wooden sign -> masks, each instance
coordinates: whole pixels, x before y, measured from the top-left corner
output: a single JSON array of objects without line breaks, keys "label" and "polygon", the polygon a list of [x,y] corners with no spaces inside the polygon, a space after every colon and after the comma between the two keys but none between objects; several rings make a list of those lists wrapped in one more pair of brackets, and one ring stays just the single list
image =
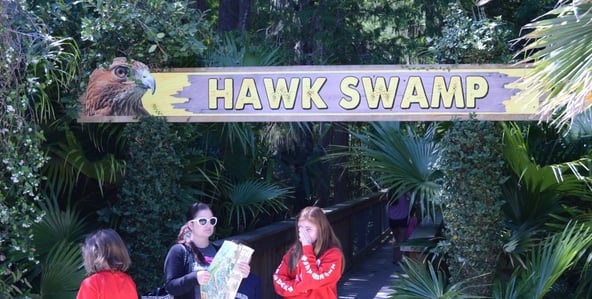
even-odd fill
[{"label": "wooden sign", "polygon": [[[132,104],[118,105],[127,109],[97,109],[93,112],[84,108],[78,122],[127,122],[136,121],[138,115],[165,116],[169,122],[288,122],[309,121],[329,122],[376,121],[442,121],[454,119],[468,119],[472,113],[480,120],[536,120],[537,103],[525,104],[514,99],[520,91],[517,81],[528,73],[530,69],[499,65],[345,65],[341,66],[299,66],[183,69],[169,72],[150,73],[145,69],[135,72],[130,71],[127,76],[134,77],[132,81],[144,87],[140,110],[133,115],[122,115],[122,111],[135,111]],[[120,97],[112,105],[122,102]]]}]

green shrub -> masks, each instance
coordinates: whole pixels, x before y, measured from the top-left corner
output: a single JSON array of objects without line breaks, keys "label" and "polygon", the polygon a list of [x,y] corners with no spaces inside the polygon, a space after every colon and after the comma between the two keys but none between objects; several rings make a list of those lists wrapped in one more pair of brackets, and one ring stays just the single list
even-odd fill
[{"label": "green shrub", "polygon": [[40,169],[48,162],[48,156],[40,149],[45,139],[38,122],[51,112],[46,91],[53,88],[64,88],[63,84],[67,84],[67,70],[59,69],[65,56],[69,56],[71,52],[63,47],[63,40],[59,40],[48,34],[44,23],[28,9],[27,1],[8,0],[0,2],[0,195],[0,298],[10,298],[26,296],[30,293],[34,269],[39,261],[34,242],[33,225],[40,222],[44,216],[37,204],[45,197],[39,190],[43,180]]},{"label": "green shrub", "polygon": [[206,18],[205,14],[193,8],[190,1],[145,0],[139,1],[111,0],[113,1],[55,1],[37,1],[47,3],[39,5],[38,10],[44,20],[48,20],[55,35],[72,37],[76,39],[82,49],[84,65],[88,63],[89,70],[94,69],[95,64],[102,63],[116,56],[127,56],[143,62],[152,67],[173,67],[194,66],[211,41],[213,36],[212,25]]},{"label": "green shrub", "polygon": [[511,39],[511,31],[498,19],[493,20],[482,16],[479,18],[473,18],[469,16],[461,9],[457,3],[451,3],[449,9],[449,13],[444,20],[441,37],[435,38],[430,40],[431,44],[429,50],[434,56],[436,61],[440,63],[458,64],[459,63],[506,63],[511,60],[510,46],[507,41]]},{"label": "green shrub", "polygon": [[126,174],[118,195],[118,201],[113,205],[112,209],[103,214],[103,219],[110,222],[120,233],[129,248],[132,261],[130,272],[135,281],[140,292],[144,292],[152,288],[162,285],[164,281],[163,272],[163,266],[168,247],[174,243],[179,229],[184,222],[184,216],[189,203],[182,200],[182,191],[180,183],[184,166],[180,150],[183,146],[177,133],[171,129],[171,125],[161,118],[147,117],[136,123],[128,123],[123,133],[129,139],[129,155],[127,159]]},{"label": "green shrub", "polygon": [[[445,234],[448,243],[442,243],[448,250],[447,262],[449,267],[452,283],[458,282],[474,277],[481,276],[474,282],[480,285],[490,285],[492,281],[502,247],[501,233],[503,229],[503,220],[501,193],[501,187],[506,179],[504,172],[504,161],[501,153],[502,137],[501,131],[497,125],[491,122],[471,120],[469,121],[457,121],[446,133],[441,142],[443,149],[441,168],[445,175],[443,182],[445,209],[442,216],[446,225]],[[483,287],[476,290],[479,295],[491,295],[490,287]]]}]

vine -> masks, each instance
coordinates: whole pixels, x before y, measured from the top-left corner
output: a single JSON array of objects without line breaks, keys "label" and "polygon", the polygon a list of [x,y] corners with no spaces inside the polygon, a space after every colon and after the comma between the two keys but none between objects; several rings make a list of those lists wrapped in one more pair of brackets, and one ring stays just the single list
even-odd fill
[{"label": "vine", "polygon": [[455,122],[442,139],[443,152],[440,169],[446,174],[443,183],[445,208],[443,212],[443,219],[446,224],[445,233],[447,241],[441,242],[440,246],[448,251],[447,261],[452,283],[474,278],[475,293],[487,296],[491,294],[490,286],[502,248],[501,232],[503,228],[503,220],[501,193],[501,187],[507,178],[503,171],[505,163],[501,151],[502,135],[498,126],[491,122],[471,120]]},{"label": "vine", "polygon": [[27,72],[30,62],[24,51],[36,43],[43,44],[40,34],[26,34],[27,29],[32,29],[28,12],[22,9],[23,5],[14,1],[1,1],[0,6],[0,87],[0,248],[0,298],[13,298],[29,294],[31,289],[30,278],[33,269],[38,262],[33,242],[32,225],[41,221],[43,216],[38,204],[42,197],[39,193],[39,186],[42,180],[40,169],[47,161],[47,156],[40,150],[44,137],[35,119],[30,99],[40,92],[40,82],[32,78],[28,81]]}]

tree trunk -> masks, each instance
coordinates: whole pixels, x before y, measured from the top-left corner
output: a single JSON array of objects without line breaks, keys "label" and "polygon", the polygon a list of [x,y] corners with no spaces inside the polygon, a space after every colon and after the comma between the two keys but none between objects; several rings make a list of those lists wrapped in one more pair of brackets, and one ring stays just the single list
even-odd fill
[{"label": "tree trunk", "polygon": [[[321,177],[326,178],[325,180],[316,184],[317,192],[319,199],[319,206],[324,207],[328,206],[330,201],[331,195],[330,188],[332,181],[330,168],[332,163],[326,160],[320,162],[320,167]],[[332,138],[333,127],[331,127],[328,132],[324,135],[322,139],[322,143],[321,147],[326,149],[330,146]],[[330,126],[329,124],[325,124],[321,123],[320,126]]]},{"label": "tree trunk", "polygon": [[229,31],[234,31],[234,30],[243,32],[247,30],[251,4],[251,0],[221,0],[219,8],[219,17],[218,30],[222,32]]},{"label": "tree trunk", "polygon": [[194,3],[194,8],[201,11],[204,11],[208,9],[207,0],[196,0]]},{"label": "tree trunk", "polygon": [[[334,203],[338,203],[343,202],[351,198],[347,195],[352,193],[348,192],[350,187],[349,184],[348,173],[343,165],[347,161],[347,157],[340,157],[335,160],[332,169],[332,174],[334,190],[333,193],[334,199]],[[346,124],[340,124],[335,126],[334,126],[332,143],[336,146],[348,146],[348,131],[342,126]],[[340,149],[341,152],[345,149]]]}]

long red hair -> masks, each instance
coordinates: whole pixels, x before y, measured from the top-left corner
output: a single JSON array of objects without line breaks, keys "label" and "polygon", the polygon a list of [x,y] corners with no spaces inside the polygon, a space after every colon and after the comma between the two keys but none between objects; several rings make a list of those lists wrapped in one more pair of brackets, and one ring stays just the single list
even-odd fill
[{"label": "long red hair", "polygon": [[[298,236],[298,225],[300,221],[305,220],[309,221],[317,226],[318,234],[317,239],[314,244],[314,250],[315,256],[320,257],[330,248],[337,248],[342,252],[342,246],[325,214],[321,208],[312,206],[308,206],[301,210],[297,218],[295,225],[295,235]],[[291,271],[294,271],[302,255],[302,245],[297,236],[290,252],[289,267]],[[345,261],[343,261],[341,271],[343,272],[345,265]]]}]

